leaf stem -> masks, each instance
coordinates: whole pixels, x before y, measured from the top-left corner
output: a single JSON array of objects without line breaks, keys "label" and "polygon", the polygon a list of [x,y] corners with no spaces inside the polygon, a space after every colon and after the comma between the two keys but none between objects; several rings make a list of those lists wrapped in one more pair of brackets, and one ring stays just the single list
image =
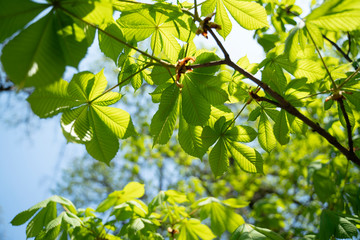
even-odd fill
[{"label": "leaf stem", "polygon": [[319,49],[314,40],[311,33],[310,32],[306,26],[305,24],[305,29],[309,36],[318,54],[325,69],[333,85],[333,88],[336,89],[337,89],[337,86],[324,60]]}]

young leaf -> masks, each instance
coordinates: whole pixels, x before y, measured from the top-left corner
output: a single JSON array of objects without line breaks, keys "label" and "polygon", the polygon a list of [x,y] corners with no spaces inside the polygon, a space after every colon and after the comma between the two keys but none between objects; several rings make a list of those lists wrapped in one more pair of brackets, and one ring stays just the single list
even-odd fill
[{"label": "young leaf", "polygon": [[227,229],[229,233],[235,231],[238,226],[245,223],[243,218],[239,214],[235,213],[233,209],[223,205],[219,200],[210,197],[201,202],[198,206],[201,206],[201,214],[208,216],[209,214],[211,222],[211,228],[214,233],[219,237]]},{"label": "young leaf", "polygon": [[199,238],[203,240],[210,240],[215,238],[216,237],[208,227],[200,222],[198,219],[185,219],[180,222],[179,232],[180,232],[177,238],[179,240],[198,240]]}]

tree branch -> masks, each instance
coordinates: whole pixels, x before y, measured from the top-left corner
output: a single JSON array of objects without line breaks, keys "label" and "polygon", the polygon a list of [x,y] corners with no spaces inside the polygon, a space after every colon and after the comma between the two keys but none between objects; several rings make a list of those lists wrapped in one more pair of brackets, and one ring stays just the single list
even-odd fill
[{"label": "tree branch", "polygon": [[350,122],[349,117],[346,111],[343,100],[341,97],[338,101],[341,110],[345,119],[347,132],[348,138],[349,151],[353,153],[354,153],[354,149],[352,135],[352,127]]},{"label": "tree branch", "polygon": [[[326,35],[322,34],[324,35],[322,35],[324,39],[328,41],[342,56],[343,54],[343,56],[348,62],[352,63],[353,61],[349,56],[349,55],[344,52],[337,44],[328,38],[327,39]],[[350,50],[350,45],[349,48]]]},{"label": "tree branch", "polygon": [[[267,84],[258,79],[250,73],[240,67],[232,62],[230,61],[226,63],[235,70],[239,72],[257,84],[266,92],[278,102],[273,101],[269,99],[265,100],[266,99],[259,96],[258,99],[262,101],[267,101],[284,110],[303,121],[307,125],[312,128],[312,129],[323,137],[343,154],[347,157],[347,159],[360,166],[360,160],[353,151],[350,151],[341,144],[339,142],[335,137],[330,134],[318,124],[313,121],[301,113],[292,105],[289,102],[276,92],[271,89]],[[256,94],[253,94],[254,99],[257,99]]]}]

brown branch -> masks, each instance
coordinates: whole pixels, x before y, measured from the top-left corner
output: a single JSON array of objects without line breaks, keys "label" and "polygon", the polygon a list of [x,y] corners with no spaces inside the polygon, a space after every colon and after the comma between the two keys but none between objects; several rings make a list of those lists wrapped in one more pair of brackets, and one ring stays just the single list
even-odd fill
[{"label": "brown branch", "polygon": [[215,34],[210,27],[207,26],[206,28],[208,32],[212,35],[215,40],[217,44],[220,48],[224,55],[225,59],[226,60],[230,61],[230,57],[228,52],[227,52],[225,48]]},{"label": "brown branch", "polygon": [[348,47],[347,56],[349,56],[351,51],[351,36],[349,32],[347,32],[348,41],[349,43],[348,42]]},{"label": "brown branch", "polygon": [[199,68],[208,67],[220,65],[225,64],[228,62],[225,60],[219,60],[217,61],[211,61],[206,63],[196,64],[191,65],[187,65],[186,68],[186,69],[190,70],[189,69]]},{"label": "brown branch", "polygon": [[[348,62],[352,63],[353,61],[349,56],[349,55],[344,52],[337,44],[337,43],[334,42],[328,38],[324,35],[322,35],[324,39],[328,41],[342,56],[343,54],[343,56]],[[349,48],[350,50],[350,45]],[[350,41],[349,42],[350,44]]]},{"label": "brown branch", "polygon": [[[251,74],[234,63],[230,61],[229,65],[239,72],[257,84],[266,92],[278,102],[262,97],[257,98],[262,101],[266,101],[273,104],[278,107],[284,110],[303,121],[307,125],[312,128],[312,129],[323,137],[343,154],[347,157],[347,159],[360,166],[360,160],[353,151],[350,151],[346,148],[333,136],[318,124],[313,121],[301,113],[292,105],[289,102],[276,92],[271,89],[268,85],[255,77]],[[253,98],[256,99],[256,96]]]},{"label": "brown branch", "polygon": [[353,153],[354,153],[354,149],[352,135],[352,127],[350,122],[349,117],[346,111],[343,100],[341,97],[338,101],[340,108],[345,119],[347,132],[348,138],[349,151]]}]

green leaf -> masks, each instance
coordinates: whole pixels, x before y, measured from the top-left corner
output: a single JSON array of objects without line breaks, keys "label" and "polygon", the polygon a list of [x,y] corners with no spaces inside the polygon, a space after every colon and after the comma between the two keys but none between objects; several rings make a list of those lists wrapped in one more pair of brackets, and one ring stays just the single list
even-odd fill
[{"label": "green leaf", "polygon": [[135,182],[130,182],[125,186],[123,190],[119,191],[115,191],[108,195],[108,197],[103,201],[99,204],[96,210],[98,212],[103,212],[107,210],[112,207],[128,201],[133,200],[137,198],[141,198],[144,195],[145,191],[144,184],[142,184]]},{"label": "green leaf", "polygon": [[256,137],[257,136],[257,132],[251,127],[247,126],[241,126],[239,125],[232,128],[228,131],[225,134],[226,138],[227,138],[233,141],[240,142],[249,142],[253,141]]},{"label": "green leaf", "polygon": [[64,8],[66,12],[70,12],[73,15],[95,25],[99,25],[106,24],[113,21],[112,15],[113,11],[112,0],[90,0],[92,1],[84,0],[69,0],[67,1],[61,1],[59,2],[62,8]]},{"label": "green leaf", "polygon": [[146,39],[151,36],[151,46],[153,53],[157,56],[163,53],[167,58],[173,62],[177,60],[181,47],[175,38],[177,38],[183,41],[189,41],[195,36],[192,32],[194,25],[190,17],[182,12],[175,8],[167,9],[166,13],[162,13],[159,9],[144,8],[139,10],[123,13],[117,21],[121,28],[127,41],[134,41],[138,42]]},{"label": "green leaf", "polygon": [[[218,29],[219,34],[225,39],[232,29],[232,25],[225,8],[225,6],[232,16],[242,27],[246,29],[251,30],[259,29],[265,27],[269,27],[267,19],[267,15],[265,9],[261,5],[254,2],[244,1],[218,0],[206,0],[202,5],[202,16],[206,16],[214,12],[216,12],[215,19],[215,22],[221,26],[221,29]],[[215,5],[217,10],[215,11]]]},{"label": "green leaf", "polygon": [[265,113],[262,111],[260,115],[260,117],[258,125],[258,131],[259,135],[258,136],[258,140],[260,145],[265,151],[270,152],[276,145],[276,140],[275,135],[274,135],[272,126]]},{"label": "green leaf", "polygon": [[57,31],[58,37],[62,52],[64,56],[66,64],[72,66],[76,68],[81,60],[86,56],[87,50],[90,45],[89,39],[87,38],[87,34],[88,30],[81,25],[81,23],[77,24],[73,19],[64,13],[60,11],[56,11],[54,17],[55,15],[55,24]]},{"label": "green leaf", "polygon": [[215,8],[217,4],[216,0],[208,0],[204,2],[203,2],[201,6],[201,12],[202,16],[207,16],[215,12]]},{"label": "green leaf", "polygon": [[265,27],[269,27],[267,19],[267,15],[264,7],[257,3],[253,2],[243,1],[223,0],[224,4],[232,16],[242,27],[246,29],[251,30],[259,29]]},{"label": "green leaf", "polygon": [[215,238],[216,237],[208,227],[200,222],[198,219],[185,219],[181,221],[179,230],[180,232],[177,238],[179,240],[198,240],[199,238],[203,240],[210,240]]},{"label": "green leaf", "polygon": [[248,224],[244,224],[240,226],[239,226],[236,230],[231,236],[231,240],[244,240],[248,239],[259,240],[284,240],[280,235],[267,229],[256,227],[252,225]]},{"label": "green leaf", "polygon": [[335,212],[326,209],[322,211],[320,218],[320,226],[319,239],[321,240],[330,239],[333,235],[335,238],[348,239],[355,237],[355,238],[359,236],[358,232],[357,227],[345,218],[340,216]]},{"label": "green leaf", "polygon": [[232,25],[231,20],[230,20],[226,10],[222,2],[222,0],[217,0],[215,6],[216,4],[216,9],[215,22],[221,26],[221,29],[217,29],[218,33],[225,39],[231,31],[232,27]]},{"label": "green leaf", "polygon": [[54,16],[50,13],[24,30],[7,44],[5,46],[2,51],[1,59],[4,69],[11,80],[20,87],[39,86],[47,85],[59,80],[65,70],[65,61],[58,38],[54,22]]},{"label": "green leaf", "polygon": [[210,215],[211,223],[211,228],[214,233],[219,236],[226,230],[231,233],[235,231],[238,226],[245,223],[243,218],[239,214],[235,213],[233,209],[225,206],[218,200],[211,197],[209,197],[197,205],[201,207],[201,212],[206,215]]},{"label": "green leaf", "polygon": [[[118,58],[124,47],[125,46],[114,38],[108,35],[101,31],[98,32],[99,42],[99,46],[101,50],[106,56],[110,58],[117,64],[118,60]],[[122,32],[119,26],[116,22],[113,22],[104,27],[104,31],[112,36],[113,36],[124,41]]]},{"label": "green leaf", "polygon": [[208,149],[209,145],[208,145],[204,142],[203,141],[203,129],[201,126],[195,126],[188,124],[182,115],[180,113],[180,120],[178,138],[180,144],[183,150],[190,155],[201,159]]},{"label": "green leaf", "polygon": [[315,192],[319,198],[321,202],[325,203],[329,200],[330,196],[334,194],[336,191],[335,184],[330,178],[329,180],[330,175],[330,171],[326,168],[321,168],[323,169],[317,170],[315,171],[313,175],[313,181]]},{"label": "green leaf", "polygon": [[172,84],[164,91],[161,98],[161,102],[158,110],[153,117],[151,122],[150,131],[154,139],[152,144],[166,144],[169,140],[173,132],[177,118],[178,113],[179,109],[179,89],[176,84]]},{"label": "green leaf", "polygon": [[10,1],[2,1],[0,4],[0,44],[7,38],[13,35],[14,33],[22,28],[49,5],[45,4],[41,4],[26,0],[14,0]]},{"label": "green leaf", "polygon": [[282,145],[284,145],[288,143],[290,139],[289,133],[289,129],[288,122],[285,110],[282,109],[279,114],[277,118],[273,127],[274,134],[278,142]]},{"label": "green leaf", "polygon": [[196,125],[202,125],[207,122],[210,116],[211,109],[210,104],[203,96],[197,86],[198,83],[196,82],[187,75],[185,75],[184,81],[181,83],[185,86],[182,89],[182,112],[184,117],[189,124]]},{"label": "green leaf", "polygon": [[96,159],[109,165],[110,160],[114,158],[119,148],[119,144],[118,139],[114,133],[110,129],[103,120],[98,114],[95,108],[89,108],[89,121],[93,131],[92,138],[90,141],[86,142],[86,148],[89,154]]},{"label": "green leaf", "polygon": [[357,2],[348,0],[344,1],[334,0],[330,0],[332,1],[328,1],[321,5],[310,14],[307,16],[306,20],[316,25],[321,28],[332,31],[353,31],[360,28],[360,9]]},{"label": "green leaf", "polygon": [[260,154],[254,149],[243,144],[236,142],[232,141],[228,141],[227,140],[226,145],[229,150],[230,154],[232,155],[236,162],[242,170],[251,173],[263,173],[263,160]]},{"label": "green leaf", "polygon": [[130,115],[125,111],[121,109],[117,108],[101,106],[96,106],[96,101],[92,107],[96,113],[102,121],[116,136],[118,138],[123,139],[136,134]]},{"label": "green leaf", "polygon": [[221,138],[220,138],[211,151],[209,155],[209,160],[210,166],[212,171],[215,176],[216,177],[220,176],[226,172],[229,165],[228,152],[228,151],[225,144],[223,139]]},{"label": "green leaf", "polygon": [[318,81],[316,80],[324,79],[325,75],[325,72],[320,62],[316,62],[312,60],[308,59],[301,59],[297,61],[294,63],[290,62],[285,56],[281,56],[281,57],[276,58],[276,63],[289,72],[297,78],[302,78],[304,77],[308,79],[308,83],[312,83]]},{"label": "green leaf", "polygon": [[26,210],[18,214],[12,219],[11,224],[14,226],[18,226],[23,224],[29,220],[38,210],[39,209],[33,209],[31,210]]},{"label": "green leaf", "polygon": [[41,118],[46,118],[51,117],[70,108],[81,104],[81,102],[75,102],[73,98],[69,95],[67,91],[68,84],[69,83],[62,79],[50,85],[43,88],[38,88],[31,94],[27,100],[29,102],[33,112]]}]

